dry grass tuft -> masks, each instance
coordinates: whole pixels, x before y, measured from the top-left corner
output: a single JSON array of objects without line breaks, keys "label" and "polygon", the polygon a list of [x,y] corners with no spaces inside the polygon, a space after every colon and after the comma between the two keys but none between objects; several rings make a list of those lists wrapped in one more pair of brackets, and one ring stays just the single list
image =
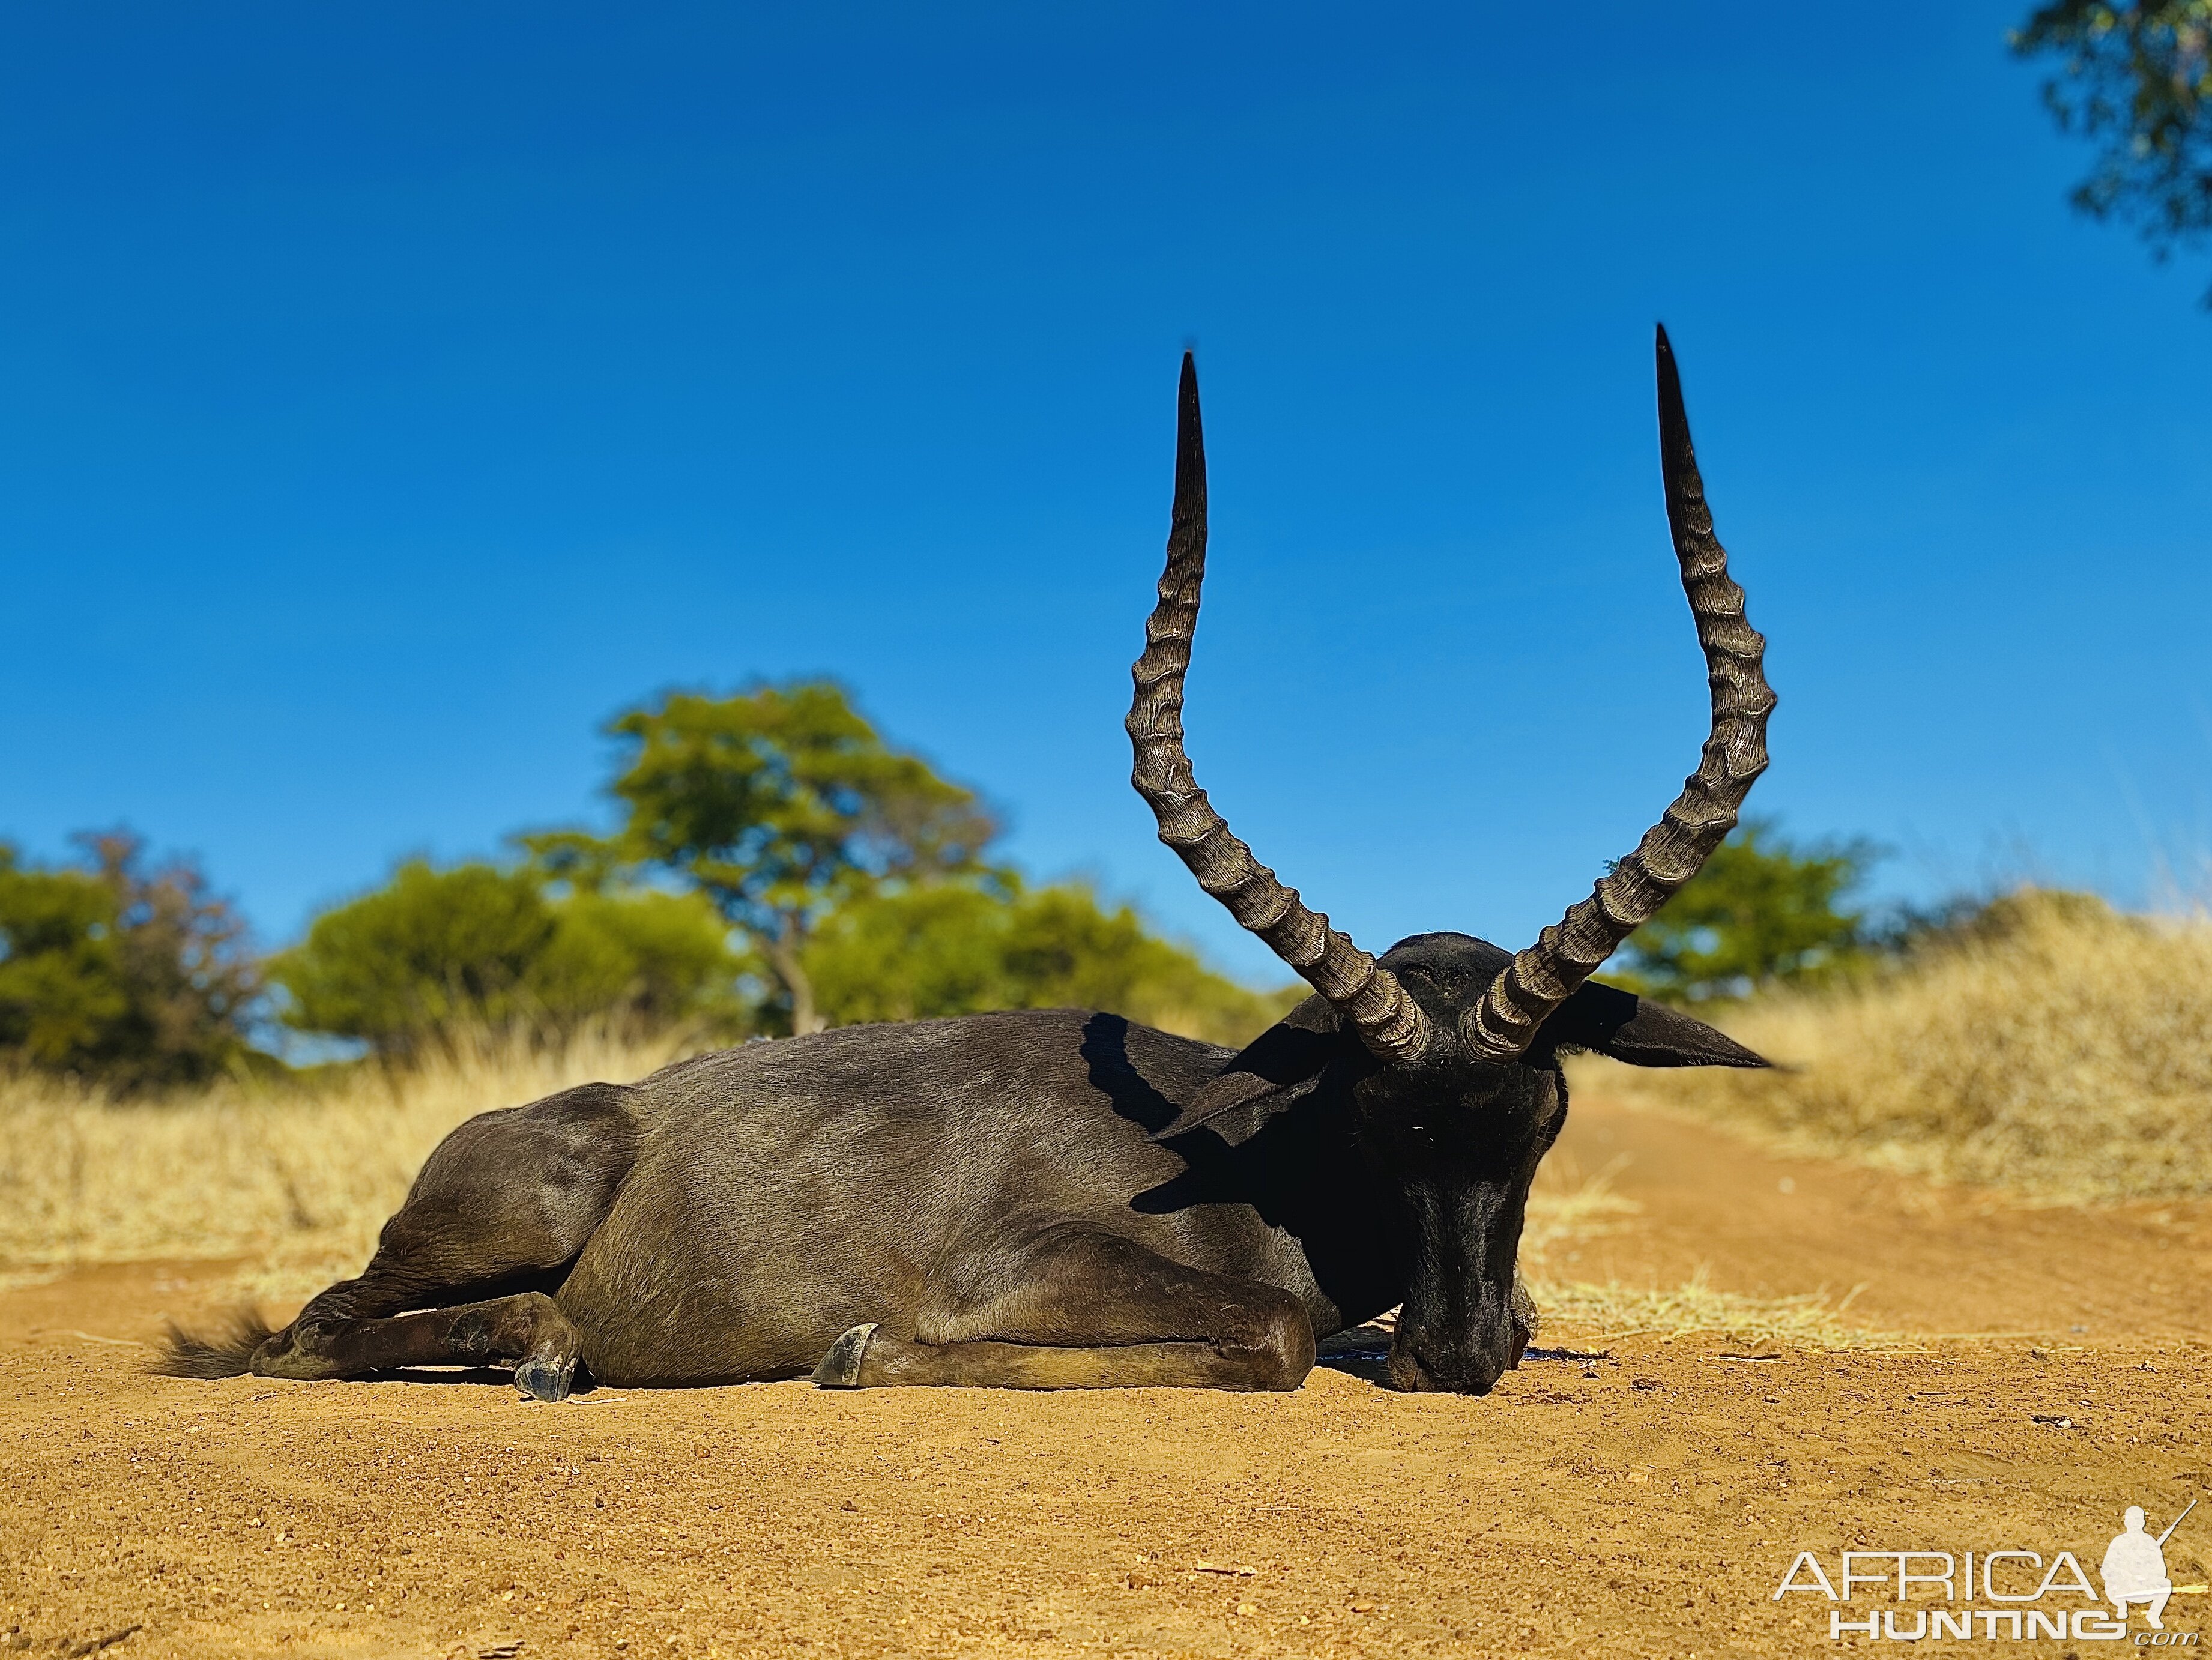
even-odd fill
[{"label": "dry grass tuft", "polygon": [[272,1298],[301,1298],[360,1268],[428,1152],[452,1127],[477,1112],[528,1101],[581,1081],[631,1081],[696,1046],[674,1041],[647,1043],[602,1032],[584,1034],[557,1050],[485,1037],[403,1074],[349,1070],[318,1090],[272,1091],[233,1084],[167,1098],[113,1103],[81,1089],[27,1077],[0,1084],[0,1264],[18,1271],[53,1265],[170,1258],[248,1258],[256,1266],[240,1289]]},{"label": "dry grass tuft", "polygon": [[1549,1332],[1561,1323],[1573,1327],[1579,1339],[1603,1341],[1645,1335],[1671,1339],[1705,1336],[1743,1345],[1782,1343],[1802,1348],[1839,1349],[1884,1345],[1897,1341],[1844,1318],[1856,1291],[1837,1297],[1825,1292],[1767,1299],[1715,1290],[1702,1269],[1683,1286],[1637,1288],[1613,1282],[1598,1284],[1563,1278],[1549,1260],[1563,1243],[1583,1244],[1641,1212],[1638,1204],[1613,1190],[1613,1181],[1624,1161],[1615,1161],[1586,1176],[1556,1154],[1541,1166],[1529,1200],[1522,1248],[1522,1271]]},{"label": "dry grass tuft", "polygon": [[1654,1335],[1669,1340],[1698,1336],[1746,1346],[1779,1343],[1796,1347],[1832,1350],[1889,1347],[1905,1340],[1851,1323],[1844,1316],[1856,1292],[1837,1296],[1823,1292],[1774,1298],[1754,1298],[1713,1289],[1702,1268],[1686,1283],[1677,1286],[1637,1289],[1613,1282],[1604,1284],[1531,1282],[1531,1291],[1546,1321],[1565,1323],[1607,1340]]},{"label": "dry grass tuft", "polygon": [[2058,1203],[2212,1195],[2212,923],[2125,917],[2077,896],[2029,892],[1996,906],[1981,926],[1862,986],[1815,994],[1770,996],[1724,1018],[1729,1033],[1791,1069],[1784,1072],[1639,1072],[1601,1061],[1581,1062],[1587,1087],[1694,1111],[1761,1133],[1794,1152],[1848,1157],[1940,1181],[2000,1187]]},{"label": "dry grass tuft", "polygon": [[1581,1244],[1615,1229],[1621,1221],[1641,1213],[1642,1206],[1614,1191],[1613,1180],[1627,1162],[1624,1155],[1589,1173],[1583,1171],[1568,1152],[1554,1152],[1540,1165],[1527,1207],[1521,1250],[1523,1267],[1540,1273],[1553,1250],[1564,1243]]}]

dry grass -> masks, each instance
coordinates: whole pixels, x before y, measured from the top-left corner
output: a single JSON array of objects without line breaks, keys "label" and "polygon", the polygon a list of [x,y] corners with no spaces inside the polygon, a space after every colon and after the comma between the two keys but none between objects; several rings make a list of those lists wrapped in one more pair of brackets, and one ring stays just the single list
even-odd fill
[{"label": "dry grass", "polygon": [[1563,1149],[1552,1154],[1540,1164],[1528,1203],[1521,1247],[1523,1267],[1536,1274],[1543,1272],[1555,1250],[1563,1245],[1579,1245],[1614,1230],[1621,1221],[1641,1213],[1641,1206],[1614,1190],[1613,1180],[1627,1163],[1624,1155],[1592,1171],[1583,1171],[1570,1152]]},{"label": "dry grass", "polygon": [[1856,1289],[1838,1297],[1825,1291],[1781,1298],[1753,1298],[1714,1289],[1702,1268],[1683,1285],[1638,1288],[1613,1281],[1601,1284],[1567,1279],[1556,1273],[1550,1257],[1562,1244],[1583,1245],[1639,1213],[1641,1207],[1612,1187],[1620,1160],[1585,1175],[1556,1153],[1541,1166],[1529,1201],[1522,1246],[1522,1271],[1549,1331],[1571,1326],[1578,1341],[1607,1341],[1642,1335],[1668,1338],[1710,1337],[1744,1347],[1779,1344],[1799,1348],[1838,1349],[1886,1346],[1898,1340],[1845,1318]]},{"label": "dry grass", "polygon": [[1554,1285],[1532,1282],[1531,1291],[1546,1321],[1569,1323],[1608,1341],[1650,1335],[1668,1340],[1701,1336],[1745,1347],[1780,1344],[1801,1349],[1840,1350],[1894,1346],[1904,1340],[1852,1323],[1845,1317],[1853,1293],[1815,1292],[1777,1298],[1753,1298],[1714,1289],[1702,1270],[1682,1286],[1638,1289],[1613,1282],[1601,1285],[1578,1282]]},{"label": "dry grass", "polygon": [[1722,1018],[1730,1033],[1790,1069],[1778,1073],[1641,1072],[1592,1061],[1589,1088],[1695,1111],[1759,1133],[1795,1152],[1847,1157],[1940,1181],[2003,1188],[2034,1199],[2069,1203],[2212,1195],[2212,923],[2124,917],[2078,897],[2028,892],[1996,907],[1982,927],[1863,985],[1820,994],[1771,996]]},{"label": "dry grass", "polygon": [[21,1275],[45,1265],[170,1258],[243,1258],[252,1264],[240,1288],[275,1300],[300,1298],[360,1268],[427,1154],[453,1126],[481,1110],[521,1103],[585,1080],[630,1081],[695,1046],[676,1043],[647,1043],[600,1033],[584,1035],[556,1051],[485,1038],[398,1077],[368,1069],[348,1072],[319,1090],[271,1092],[235,1084],[162,1100],[114,1104],[82,1090],[27,1077],[0,1086],[0,1269]]}]

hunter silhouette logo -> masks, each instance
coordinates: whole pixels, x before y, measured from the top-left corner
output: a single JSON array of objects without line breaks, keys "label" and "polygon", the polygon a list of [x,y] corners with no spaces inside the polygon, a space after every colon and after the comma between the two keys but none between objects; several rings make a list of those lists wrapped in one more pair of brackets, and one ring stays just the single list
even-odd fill
[{"label": "hunter silhouette logo", "polygon": [[2129,1505],[2099,1565],[2102,1597],[2073,1550],[2045,1553],[2019,1548],[1956,1553],[1933,1549],[1849,1549],[1838,1553],[1838,1572],[1832,1578],[1815,1552],[1800,1550],[1770,1599],[1779,1602],[1795,1593],[1820,1596],[1832,1603],[1850,1604],[1861,1596],[1891,1607],[1829,1610],[1829,1636],[1909,1641],[1945,1637],[1991,1640],[2126,1640],[2130,1635],[2130,1613],[2141,1607],[2148,1629],[2132,1633],[2136,1647],[2196,1647],[2200,1633],[2167,1630],[2162,1619],[2171,1597],[2206,1594],[2206,1584],[2174,1584],[2167,1572],[2163,1548],[2198,1502],[2194,1499],[2161,1533],[2150,1534],[2142,1506]]},{"label": "hunter silhouette logo", "polygon": [[2124,1622],[2131,1603],[2144,1602],[2148,1625],[2154,1629],[2163,1629],[2162,1612],[2175,1589],[2168,1579],[2163,1558],[2163,1546],[2197,1504],[2195,1499],[2164,1532],[2153,1538],[2145,1532],[2145,1511],[2139,1506],[2129,1506],[2124,1516],[2124,1531],[2112,1539],[2101,1562],[2100,1573],[2106,1596]]}]

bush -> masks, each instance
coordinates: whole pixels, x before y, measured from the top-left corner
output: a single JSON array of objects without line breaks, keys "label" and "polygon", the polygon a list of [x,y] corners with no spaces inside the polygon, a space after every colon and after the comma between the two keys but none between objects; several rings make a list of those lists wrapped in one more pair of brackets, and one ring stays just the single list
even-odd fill
[{"label": "bush", "polygon": [[16,848],[0,842],[0,1053],[17,1066],[82,1076],[122,1091],[204,1080],[245,1061],[248,1053],[245,1025],[261,988],[242,921],[225,901],[209,895],[205,878],[189,860],[146,870],[143,842],[126,830],[73,837],[88,855],[83,866],[48,869],[24,865]]},{"label": "bush", "polygon": [[930,1018],[1000,1008],[1075,1006],[1105,1010],[1209,1041],[1240,1045],[1281,1015],[1304,992],[1256,993],[1207,970],[1193,953],[1148,933],[1130,908],[1103,909],[1086,887],[1063,884],[1026,892],[1009,878],[996,883],[943,883],[863,897],[830,915],[806,951],[805,967],[825,1014],[836,1024]]},{"label": "bush", "polygon": [[289,995],[281,1018],[297,1030],[366,1040],[385,1055],[401,1055],[465,1026],[524,1027],[551,1035],[572,1031],[586,1020],[614,1017],[659,1027],[695,1019],[730,1027],[740,1014],[735,984],[746,963],[728,946],[726,927],[702,898],[647,891],[555,893],[539,873],[473,862],[441,870],[419,859],[399,866],[386,887],[319,915],[303,942],[271,960],[269,976]]}]

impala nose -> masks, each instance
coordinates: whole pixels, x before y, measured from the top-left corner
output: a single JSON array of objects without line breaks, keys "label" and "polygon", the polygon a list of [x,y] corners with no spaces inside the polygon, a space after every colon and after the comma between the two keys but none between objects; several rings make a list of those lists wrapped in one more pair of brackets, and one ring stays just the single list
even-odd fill
[{"label": "impala nose", "polygon": [[1388,1359],[1392,1386],[1407,1392],[1450,1392],[1484,1395],[1492,1391],[1504,1371],[1519,1367],[1541,1322],[1535,1304],[1516,1276],[1480,1289],[1471,1307],[1447,1303],[1443,1309],[1411,1304],[1400,1313]]},{"label": "impala nose", "polygon": [[1483,1395],[1491,1393],[1510,1363],[1508,1357],[1476,1352],[1450,1355],[1448,1359],[1415,1336],[1408,1340],[1403,1333],[1393,1344],[1389,1359],[1389,1371],[1393,1386],[1405,1392],[1444,1392]]}]

